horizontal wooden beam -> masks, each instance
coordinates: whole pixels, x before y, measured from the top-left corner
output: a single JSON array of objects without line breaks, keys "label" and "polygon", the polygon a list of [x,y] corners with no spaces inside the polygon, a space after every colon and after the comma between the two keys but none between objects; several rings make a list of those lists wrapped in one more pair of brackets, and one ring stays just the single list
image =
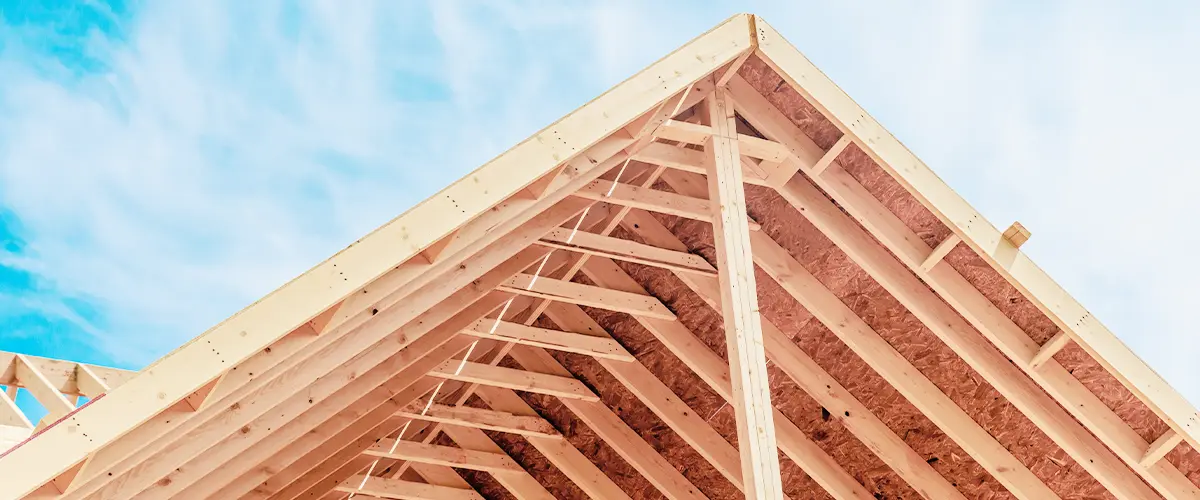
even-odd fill
[{"label": "horizontal wooden beam", "polygon": [[637,360],[615,339],[528,326],[522,324],[492,319],[484,319],[478,321],[462,333],[474,336],[561,351],[627,362],[632,362]]},{"label": "horizontal wooden beam", "polygon": [[382,439],[363,453],[377,457],[414,461],[423,463],[495,473],[523,472],[522,467],[506,454],[468,450],[456,447],[436,445],[404,440]]},{"label": "horizontal wooden beam", "polygon": [[580,305],[593,307],[635,315],[667,319],[675,319],[675,315],[655,297],[637,294],[548,278],[540,278],[527,274],[519,274],[509,279],[497,289],[502,291]]},{"label": "horizontal wooden beam", "polygon": [[716,276],[718,271],[703,258],[698,255],[666,249],[629,240],[580,231],[573,231],[563,228],[559,228],[543,237],[539,244],[586,254],[599,256],[667,269]]},{"label": "horizontal wooden beam", "polygon": [[1071,342],[1071,338],[1065,331],[1061,330],[1039,348],[1029,362],[1029,369],[1036,370],[1040,368]]},{"label": "horizontal wooden beam", "polygon": [[[674,193],[620,183],[613,184],[609,181],[595,181],[578,190],[575,195],[582,198],[651,211],[711,223],[713,219],[713,212],[707,200],[678,195]],[[749,220],[750,230],[762,229],[757,223]]]},{"label": "horizontal wooden beam", "polygon": [[[703,145],[713,134],[712,128],[708,126],[669,119],[657,130],[656,135],[663,139],[698,145]],[[737,134],[737,145],[741,154],[755,158],[776,162],[783,162],[791,153],[787,148],[779,143],[743,134]]]},{"label": "horizontal wooden beam", "polygon": [[414,403],[401,410],[396,416],[414,419],[472,428],[502,432],[526,436],[556,439],[561,439],[562,435],[545,419],[534,416],[518,415],[506,412],[463,406],[451,406],[433,403],[427,410],[424,404]]},{"label": "horizontal wooden beam", "polygon": [[1173,430],[1169,429],[1149,446],[1139,462],[1144,467],[1150,467],[1162,459],[1183,441],[1183,436]]},{"label": "horizontal wooden beam", "polygon": [[548,395],[564,398],[595,402],[599,402],[599,398],[579,380],[570,377],[545,374],[472,362],[463,363],[460,368],[460,361],[446,361],[428,374],[441,378]]},{"label": "horizontal wooden beam", "polygon": [[[647,163],[703,175],[706,174],[703,151],[679,147],[664,143],[654,143],[647,146],[633,155],[634,159]],[[743,182],[747,184],[765,186],[770,186],[767,180],[758,172],[744,164]]]},{"label": "horizontal wooden beam", "polygon": [[370,495],[380,498],[403,500],[485,500],[482,496],[474,490],[454,488],[398,479],[393,479],[361,475],[355,475],[337,486],[336,491],[347,493],[356,493]]},{"label": "horizontal wooden beam", "polygon": [[952,233],[937,245],[924,260],[921,264],[921,268],[927,271],[932,270],[934,266],[941,262],[949,252],[953,250],[961,241],[960,237]]}]

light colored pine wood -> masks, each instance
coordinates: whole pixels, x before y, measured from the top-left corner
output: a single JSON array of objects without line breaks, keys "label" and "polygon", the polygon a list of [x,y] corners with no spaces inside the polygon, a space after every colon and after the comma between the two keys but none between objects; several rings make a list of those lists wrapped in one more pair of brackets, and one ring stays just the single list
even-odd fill
[{"label": "light colored pine wood", "polygon": [[1028,241],[1031,235],[1030,231],[1018,222],[1014,222],[1002,233],[1002,237],[1010,243],[1015,248],[1019,248]]},{"label": "light colored pine wood", "polygon": [[525,141],[325,262],[160,360],[154,370],[147,370],[89,406],[88,416],[47,430],[32,446],[23,446],[0,458],[0,482],[18,495],[28,493],[84,460],[87,456],[158,415],[232,367],[249,358],[419,252],[424,248],[512,195],[593,144],[619,130],[663,100],[743,54],[752,44],[747,32],[748,16],[739,14],[537,134],[533,140]]},{"label": "light colored pine wood", "polygon": [[665,319],[674,319],[675,315],[655,297],[634,294],[548,278],[536,278],[528,274],[521,274],[512,277],[497,289],[506,292],[616,311],[634,315],[655,317]]},{"label": "light colored pine wood", "polygon": [[482,496],[472,489],[461,489],[410,481],[375,477],[354,476],[348,479],[336,488],[338,492],[347,493],[361,492],[380,498],[404,500],[483,500]]},{"label": "light colored pine wood", "polygon": [[461,448],[392,439],[382,439],[363,453],[372,456],[408,460],[444,466],[495,473],[523,472],[522,467],[506,454],[466,450]]},{"label": "light colored pine wood", "polygon": [[[1200,495],[1200,490],[1168,463],[1148,470],[1136,465],[1146,442],[1091,392],[1057,363],[1051,362],[1036,372],[1025,371],[1040,387],[1029,387],[1023,376],[1004,376],[1005,384],[1024,386],[1018,393],[1038,399],[1047,392],[1062,405],[1023,400],[1001,390],[1022,411],[1049,411],[1033,420],[1117,496],[1135,498],[1149,495],[1144,483],[1129,474],[1104,446],[1116,451],[1119,461],[1131,466],[1158,491],[1170,495]],[[764,55],[764,61],[782,71],[788,84],[805,95],[818,91],[817,106],[856,136],[859,146],[936,213],[953,205],[954,221],[977,221],[960,225],[944,218],[973,250],[987,258],[1024,258],[1020,252],[1003,253],[998,232],[885,131],[835,86],[765,24],[759,26],[774,47]],[[824,174],[812,180],[872,234],[865,238],[879,241],[955,309],[970,325],[955,324],[954,329],[974,327],[1011,360],[1029,359],[1038,347],[1028,336],[949,266],[939,266],[928,272],[919,267],[932,250],[835,162]],[[821,151],[777,110],[767,106],[744,115],[763,135],[789,145],[801,161],[816,163]],[[737,86],[749,87],[736,79],[730,83],[740,105],[763,99],[748,92],[738,93]],[[878,155],[882,149],[904,154],[892,158],[903,161],[904,169],[894,169]],[[1059,287],[1053,300],[1061,304],[1077,304]],[[1071,326],[1056,321],[1062,329],[1072,329],[1077,340],[1081,325],[1089,327],[1090,319]],[[995,237],[985,243],[975,237],[985,225]],[[1126,369],[1109,371],[1119,378],[1139,370],[1132,363]],[[923,197],[931,193],[952,205],[935,206]],[[1012,372],[1014,365],[1000,366],[1008,361],[989,361],[999,372]],[[1132,354],[1112,336],[1114,350]],[[1050,418],[1067,433],[1062,434],[1047,425]],[[913,189],[907,181],[921,178],[921,189]],[[824,103],[836,103],[838,111],[831,114]],[[1111,332],[1094,332],[1101,343]],[[847,219],[846,215],[829,213],[834,219]],[[869,134],[860,133],[862,125],[872,128]],[[807,79],[804,87],[797,83],[797,78]],[[842,112],[855,108],[852,118]],[[1020,279],[1011,282],[1021,290]],[[1072,414],[1064,415],[1056,409],[1065,409]],[[1088,428],[1084,431],[1071,417]],[[1098,444],[1088,431],[1103,442]],[[849,118],[849,122],[841,121],[838,116]],[[1027,369],[1023,362],[1017,369]]]},{"label": "light colored pine wood", "polygon": [[1071,342],[1070,336],[1064,331],[1060,330],[1055,335],[1039,348],[1035,355],[1029,360],[1029,368],[1032,370],[1038,370],[1048,361]]},{"label": "light colored pine wood", "polygon": [[551,375],[472,362],[468,362],[460,365],[458,361],[449,361],[428,372],[431,376],[504,388],[554,396],[562,398],[599,402],[599,398],[583,384],[573,377]]},{"label": "light colored pine wood", "polygon": [[1161,460],[1183,441],[1183,437],[1173,430],[1168,429],[1166,432],[1149,445],[1145,453],[1139,461],[1140,465],[1144,467],[1150,467]]},{"label": "light colored pine wood", "polygon": [[960,237],[952,233],[939,243],[921,263],[921,268],[927,271],[930,270],[944,259],[961,241]]},{"label": "light colored pine wood", "polygon": [[738,439],[746,498],[781,499],[783,495],[771,398],[757,297],[753,259],[751,254],[739,144],[732,100],[725,89],[717,89],[704,104],[710,117],[712,134],[705,144],[708,165],[709,198],[713,212],[714,235],[721,288],[722,308],[738,433]]},{"label": "light colored pine wood", "polygon": [[427,408],[422,402],[408,405],[396,416],[418,420],[423,420],[457,426],[461,426],[528,436],[556,439],[561,439],[562,435],[545,419],[538,417],[525,416],[485,409],[462,406],[449,406],[441,404],[435,404]]},{"label": "light colored pine wood", "polygon": [[611,338],[526,326],[518,323],[485,319],[476,322],[462,333],[474,336],[561,351],[626,362],[633,362],[637,360],[624,347]]},{"label": "light colored pine wood", "polygon": [[717,272],[708,262],[698,255],[659,248],[641,243],[583,231],[573,231],[560,227],[543,237],[540,244],[591,255],[595,255],[673,270],[716,276]]}]

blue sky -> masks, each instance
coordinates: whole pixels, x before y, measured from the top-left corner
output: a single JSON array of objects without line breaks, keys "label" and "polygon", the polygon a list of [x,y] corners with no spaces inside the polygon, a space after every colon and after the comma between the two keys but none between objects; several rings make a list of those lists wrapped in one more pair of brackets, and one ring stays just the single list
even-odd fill
[{"label": "blue sky", "polygon": [[133,368],[140,367],[214,324],[538,129],[737,11],[760,13],[998,226],[1020,219],[1034,233],[1028,251],[1185,395],[1200,402],[1200,381],[1193,363],[1200,353],[1190,312],[1200,307],[1197,223],[1199,169],[1186,146],[1194,142],[1200,62],[1183,54],[1200,53],[1200,9],[1187,3],[1159,2],[1153,10],[1118,2],[879,2],[516,2],[55,1],[0,0],[0,349]]}]

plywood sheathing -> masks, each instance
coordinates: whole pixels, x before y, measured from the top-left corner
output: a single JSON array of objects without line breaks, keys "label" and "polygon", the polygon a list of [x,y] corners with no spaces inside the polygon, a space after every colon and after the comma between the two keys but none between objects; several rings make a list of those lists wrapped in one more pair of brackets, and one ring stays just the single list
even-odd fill
[{"label": "plywood sheathing", "polygon": [[[740,491],[719,473],[685,441],[592,357],[556,351],[551,351],[552,355],[577,378],[596,390],[602,401],[606,405],[703,493],[710,498],[733,498],[741,495]],[[613,321],[628,322],[633,320],[625,314],[584,307],[583,311],[611,332]],[[560,329],[552,321],[544,318],[536,324],[542,327]],[[573,281],[590,285],[595,284],[581,274]]]},{"label": "plywood sheathing", "polygon": [[[872,305],[864,310],[841,294],[842,299],[919,368],[947,394],[1063,498],[1106,497],[1104,489],[1029,421],[977,376],[961,377],[956,374],[972,373],[964,362],[906,312],[894,318],[910,326],[882,327],[874,325],[893,311],[903,311],[903,307],[885,293],[859,269],[862,277],[855,283],[871,282],[857,296],[870,298]],[[932,247],[949,234],[949,230],[935,218],[913,197],[857,148],[850,147],[839,158],[841,165]],[[742,76],[821,147],[828,148],[840,138],[841,132],[761,61],[752,57],[741,71]],[[823,267],[837,267],[828,261]],[[940,361],[936,364],[928,362],[932,358]],[[967,383],[977,384],[973,390]],[[787,224],[789,231],[796,224]],[[847,265],[854,265],[843,256]]]},{"label": "plywood sheathing", "polygon": [[[1058,331],[1057,326],[981,258],[963,244],[946,256],[946,261],[1037,343],[1044,343]],[[952,232],[914,197],[866,155],[855,147],[850,147],[838,159],[846,170],[932,248]],[[1167,430],[1167,425],[1118,381],[1077,345],[1071,344],[1055,357],[1072,374],[1148,442],[1152,442]],[[788,86],[775,83],[771,92],[763,94],[789,116],[821,147],[828,148],[840,137],[840,132],[808,103]],[[1169,460],[1194,483],[1200,485],[1200,454],[1185,443],[1168,456]],[[774,80],[783,81],[760,61],[753,59],[743,69],[743,76],[753,83],[757,77],[756,87],[762,92]]]}]

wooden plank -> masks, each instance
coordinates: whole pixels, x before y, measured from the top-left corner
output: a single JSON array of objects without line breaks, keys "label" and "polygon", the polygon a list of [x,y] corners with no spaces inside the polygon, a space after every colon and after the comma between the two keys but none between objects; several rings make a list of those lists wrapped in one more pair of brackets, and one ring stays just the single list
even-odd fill
[{"label": "wooden plank", "polygon": [[1010,243],[1014,248],[1018,248],[1028,241],[1031,235],[1030,231],[1018,222],[1014,222],[1002,233],[1002,237]]},{"label": "wooden plank", "polygon": [[[176,440],[235,406],[246,408],[242,403],[246,398],[269,390],[271,397],[286,397],[400,330],[412,319],[437,305],[466,304],[470,299],[439,303],[439,298],[451,296],[461,287],[476,281],[472,277],[493,276],[482,281],[498,284],[512,273],[532,264],[544,255],[545,249],[517,250],[528,245],[528,239],[538,237],[586,208],[586,203],[576,203],[568,198],[510,232],[497,236],[486,252],[481,252],[455,265],[452,278],[435,281],[435,276],[422,276],[421,281],[431,283],[422,294],[380,312],[354,333],[343,336],[329,334],[316,337],[310,332],[306,336],[317,340],[304,344],[287,344],[293,354],[307,358],[307,362],[283,361],[273,366],[249,363],[240,370],[231,370],[226,379],[239,378],[244,382],[219,404],[192,415],[202,415],[207,418],[174,420],[188,415],[166,414],[153,425],[136,428],[131,437],[101,450],[89,462],[88,474],[80,474],[87,484],[72,485],[73,490],[85,495],[98,489],[106,482],[145,461],[148,456],[162,451]],[[224,418],[218,425],[233,427],[235,420],[243,425],[254,415],[242,411],[238,419]],[[493,268],[505,262],[514,268],[495,273]],[[265,354],[269,357],[285,351],[280,345]],[[501,260],[512,254],[522,256],[513,260]],[[254,372],[252,367],[267,369],[266,373]],[[281,390],[280,384],[287,384],[291,392]],[[191,458],[180,455],[171,460],[184,460]],[[387,342],[392,348],[399,348],[400,344]],[[465,293],[484,293],[474,288]],[[260,406],[251,406],[256,411],[266,411]]]},{"label": "wooden plank", "polygon": [[[924,498],[933,499],[963,498],[960,492],[935,470],[884,423],[826,372],[784,333],[764,317],[762,323],[767,356],[800,387],[838,420]],[[644,240],[658,245],[686,249],[685,245],[672,233],[646,212],[634,212],[624,226]],[[679,279],[716,311],[721,307],[719,280],[704,277],[675,274]],[[622,278],[624,272],[610,262],[596,261],[589,268],[589,276],[607,276],[604,281],[611,286]]]},{"label": "wooden plank", "polygon": [[550,349],[627,362],[637,361],[624,347],[611,338],[533,327],[511,322],[485,319],[476,322],[462,333],[474,336]]},{"label": "wooden plank", "polygon": [[440,365],[429,372],[429,376],[480,384],[554,396],[562,398],[596,402],[600,399],[588,388],[574,377],[549,375],[541,373],[470,362],[461,365],[456,361],[450,361]]},{"label": "wooden plank", "polygon": [[1195,448],[1200,449],[1200,412],[1168,384],[1026,255],[1005,243],[1000,231],[947,185],[926,165],[906,148],[766,23],[757,18],[760,28],[760,46],[763,60],[786,75],[789,83],[826,115],[857,136],[865,152],[977,252],[1061,328],[1071,331],[1073,338],[1104,367],[1178,432]]},{"label": "wooden plank", "polygon": [[[15,403],[14,398],[10,397],[7,391],[0,394],[0,425],[10,426],[29,429],[33,429],[34,426]],[[3,450],[7,450],[6,446]]]},{"label": "wooden plank", "polygon": [[15,367],[16,373],[16,379],[48,412],[42,422],[52,422],[61,418],[75,410],[75,405],[60,392],[58,387],[37,369],[37,365],[26,356],[21,354],[17,354]]},{"label": "wooden plank", "polygon": [[337,487],[337,491],[345,493],[355,493],[360,491],[366,494],[381,498],[404,500],[484,500],[482,496],[472,489],[461,489],[403,480],[358,475],[348,479]]},{"label": "wooden plank", "polygon": [[575,195],[589,200],[600,201],[672,215],[684,218],[712,222],[712,211],[709,203],[705,200],[681,196],[677,194],[622,183],[600,180],[591,183],[577,191]]},{"label": "wooden plank", "polygon": [[28,493],[85,459],[90,454],[178,402],[235,365],[248,358],[422,250],[446,234],[504,200],[589,146],[623,127],[650,108],[737,57],[752,45],[747,32],[748,15],[737,15],[525,141],[303,275],[203,334],[200,341],[185,344],[121,387],[94,402],[80,418],[49,428],[32,444],[23,445],[0,458],[0,482],[16,495]]},{"label": "wooden plank", "polygon": [[[554,500],[553,496],[535,479],[523,469],[518,468],[517,473],[503,473],[493,474],[492,477],[520,500]],[[499,454],[507,457],[504,451],[482,431],[477,429],[464,427],[444,426],[443,428],[447,436],[463,449],[479,453]]]},{"label": "wooden plank", "polygon": [[628,240],[581,231],[574,232],[560,227],[543,237],[540,244],[591,255],[596,255],[640,264],[685,272],[691,272],[713,276],[717,275],[716,269],[699,255],[664,249]]},{"label": "wooden plank", "polygon": [[413,419],[508,433],[521,435],[554,439],[562,439],[562,435],[546,420],[539,417],[525,416],[492,410],[462,406],[451,406],[440,404],[433,404],[426,409],[424,404],[417,403],[408,406],[399,412],[397,416]]},{"label": "wooden plank", "polygon": [[704,103],[710,118],[712,134],[705,145],[708,164],[709,198],[713,212],[714,236],[721,287],[722,313],[727,344],[742,470],[747,498],[784,498],[776,444],[772,404],[768,377],[749,236],[748,218],[741,172],[740,153],[733,104],[726,89],[717,89]]},{"label": "wooden plank", "polygon": [[951,234],[938,244],[921,263],[921,268],[927,271],[931,270],[935,266],[943,260],[946,255],[956,247],[962,241],[957,235]]},{"label": "wooden plank", "polygon": [[[854,258],[867,256],[887,269],[890,276],[902,276],[904,264],[915,273],[960,315],[971,324],[965,326],[959,321],[938,325],[943,329],[952,325],[955,331],[968,331],[972,326],[988,338],[983,342],[972,340],[966,345],[983,345],[980,350],[987,351],[987,343],[993,345],[1024,370],[1039,346],[950,266],[938,266],[927,272],[919,266],[932,250],[838,164],[812,180],[842,208],[834,209],[827,198],[817,199],[808,195],[816,191],[801,180],[793,184],[805,193],[805,216],[812,220],[820,214],[821,228],[832,240],[855,241],[854,249],[863,248],[865,253],[843,249]],[[1030,419],[1042,425],[1046,416],[1069,431],[1064,435],[1043,427],[1047,434],[1108,487],[1118,483],[1126,489],[1123,495],[1134,497],[1146,494],[1145,485],[1129,475],[1122,465],[1113,463],[1112,454],[1103,448],[1107,446],[1161,493],[1200,495],[1200,490],[1170,464],[1160,463],[1146,470],[1136,463],[1147,444],[1133,429],[1056,362],[1049,362],[1038,371],[1025,371],[1039,386],[1029,387],[1029,381],[1011,373],[1013,365],[1005,360],[986,362],[1003,374],[1003,384],[1022,385],[1021,393],[1037,399],[1048,393],[1061,404],[1028,401],[1015,405],[1023,411],[1050,412]],[[744,82],[736,79],[730,85],[739,104],[763,102],[754,112],[745,115],[756,128],[768,136],[788,144],[802,161],[815,161],[820,149],[784,116]],[[1087,430],[1103,441],[1102,445],[1089,436]],[[903,263],[898,270],[893,267],[897,264],[891,256]],[[1063,416],[1058,409],[1066,409],[1071,415]],[[1088,428],[1085,432],[1071,417]],[[911,273],[901,279],[911,283]],[[891,254],[880,248],[876,241],[883,244]],[[912,285],[914,291],[928,288]],[[845,209],[854,220],[840,211]]]},{"label": "wooden plank", "polygon": [[1139,462],[1143,467],[1150,467],[1162,459],[1183,441],[1183,437],[1179,433],[1169,429],[1152,443],[1148,447],[1146,451]]},{"label": "wooden plank", "polygon": [[[674,120],[668,120],[658,130],[656,134],[663,139],[698,145],[704,145],[713,133],[713,129],[709,126]],[[789,150],[779,143],[743,134],[730,137],[737,142],[740,154],[755,158],[776,162],[783,162],[790,154]]]},{"label": "wooden plank", "polygon": [[1071,342],[1070,336],[1064,330],[1059,330],[1055,335],[1044,344],[1040,348],[1034,356],[1029,360],[1029,368],[1032,370],[1038,370],[1056,354]]},{"label": "wooden plank", "polygon": [[522,467],[506,454],[466,450],[461,448],[392,439],[382,439],[363,453],[372,456],[399,459],[493,473],[502,473],[523,472]]},{"label": "wooden plank", "polygon": [[[562,403],[662,493],[666,497],[675,500],[704,498],[703,494],[639,435],[631,429],[610,409],[597,399],[596,401],[585,401],[573,399],[561,399]],[[518,345],[509,355],[527,370],[564,378],[572,375],[544,350]]]},{"label": "wooden plank", "polygon": [[651,296],[634,294],[587,285],[547,278],[537,278],[528,274],[521,274],[512,277],[497,289],[507,292],[620,312],[638,316],[646,316],[665,319],[674,319],[675,315],[656,298]]},{"label": "wooden plank", "polygon": [[[619,363],[606,360],[597,360],[609,373],[640,400],[677,434],[703,457],[720,473],[740,489],[744,488],[739,459],[738,451],[712,428],[710,424],[694,411],[648,369],[640,363]],[[579,332],[608,332],[580,308],[569,304],[553,304],[546,311],[546,315],[560,327]],[[612,262],[605,259],[594,259],[599,262]]]},{"label": "wooden plank", "polygon": [[[1069,454],[1119,498],[1145,498],[1149,493],[1145,483],[1129,473],[1128,465],[1163,495],[1200,495],[1200,490],[1170,464],[1159,464],[1151,471],[1140,467],[1138,461],[1147,444],[1135,431],[1056,362],[1049,362],[1039,371],[1028,371],[1028,362],[1039,346],[952,267],[939,265],[927,272],[919,266],[932,250],[836,162],[822,175],[811,180],[838,203],[839,209],[825,198],[816,199],[817,189],[797,176],[779,191],[872,276],[871,267],[888,278],[875,278],[915,314],[939,336],[968,362]],[[778,110],[765,104],[744,116],[761,132],[792,147],[802,161],[815,161],[821,150]],[[767,101],[747,84],[736,79],[730,85],[739,104]],[[923,287],[904,267],[914,271],[929,288]],[[930,298],[922,290],[934,289],[939,297]],[[997,356],[992,347],[1000,349],[1004,356]],[[972,332],[972,328],[987,338],[980,338]],[[1045,399],[1046,392],[1058,402]],[[1015,366],[1003,358],[1017,360]]]},{"label": "wooden plank", "polygon": [[[703,151],[684,148],[663,143],[655,143],[647,146],[635,154],[633,158],[640,161],[652,164],[699,174],[707,174],[704,161],[705,155]],[[747,184],[766,186],[770,186],[767,180],[756,172],[748,168],[743,168],[743,182]]]}]

